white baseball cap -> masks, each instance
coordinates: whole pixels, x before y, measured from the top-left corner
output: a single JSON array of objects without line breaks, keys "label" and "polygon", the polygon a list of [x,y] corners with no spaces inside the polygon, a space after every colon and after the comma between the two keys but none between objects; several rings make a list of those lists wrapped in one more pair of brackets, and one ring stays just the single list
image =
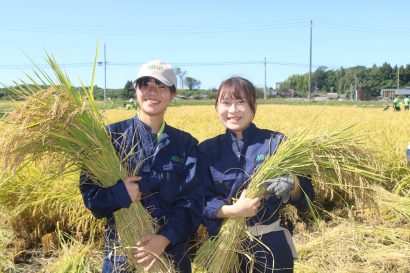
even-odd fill
[{"label": "white baseball cap", "polygon": [[137,76],[136,81],[141,78],[146,77],[151,77],[158,80],[164,84],[169,87],[174,86],[177,88],[177,78],[172,66],[160,60],[154,60],[146,63],[141,66],[137,74]]}]

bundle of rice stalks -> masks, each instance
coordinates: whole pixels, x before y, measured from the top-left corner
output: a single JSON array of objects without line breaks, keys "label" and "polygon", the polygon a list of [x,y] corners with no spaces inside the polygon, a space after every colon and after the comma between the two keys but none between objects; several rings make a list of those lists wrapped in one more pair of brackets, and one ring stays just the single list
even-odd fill
[{"label": "bundle of rice stalks", "polygon": [[[45,156],[57,154],[66,160],[59,161],[61,170],[75,168],[84,170],[93,181],[104,187],[112,186],[118,181],[136,173],[138,170],[128,170],[126,160],[132,154],[124,155],[125,160],[120,160],[108,136],[103,120],[94,100],[93,93],[95,64],[90,88],[84,86],[79,90],[75,89],[71,84],[68,78],[60,68],[52,56],[47,55],[47,60],[57,79],[56,84],[50,76],[37,66],[36,75],[43,87],[31,77],[32,85],[24,82],[11,91],[18,95],[23,100],[22,104],[17,105],[15,110],[6,115],[3,120],[9,126],[13,127],[12,131],[1,139],[0,146],[4,161],[2,167],[14,170],[26,162],[34,161]],[[122,209],[114,213],[118,232],[124,251],[129,255],[142,235],[155,233],[157,229],[155,222],[140,202],[132,204],[129,209]],[[155,272],[172,271],[172,267],[170,261],[164,257],[157,265]],[[51,86],[45,90],[43,86]],[[130,257],[129,262],[134,260]]]},{"label": "bundle of rice stalks", "polygon": [[295,240],[299,257],[295,264],[295,272],[317,273],[340,272],[350,273],[363,272],[390,272],[395,273],[410,272],[410,225],[389,225],[384,222],[367,220],[366,223],[360,223],[353,221],[339,220],[336,222],[331,222],[327,224],[320,223],[318,231],[311,233],[301,233],[295,236]]},{"label": "bundle of rice stalks", "polygon": [[[327,191],[332,195],[335,189],[341,189],[353,198],[365,198],[364,190],[371,182],[380,181],[383,177],[376,167],[372,154],[361,146],[362,138],[354,132],[354,126],[350,126],[324,135],[310,134],[304,131],[297,134],[281,143],[275,153],[262,164],[257,169],[251,177],[247,189],[247,197],[254,198],[265,194],[266,188],[259,186],[265,179],[278,177],[289,174],[294,176],[311,177],[316,189]],[[248,257],[252,257],[241,242],[247,237],[253,238],[246,230],[246,219],[242,217],[224,219],[219,235],[212,240],[208,241],[199,249],[195,262],[197,264],[208,272],[217,273],[235,272],[238,267],[237,253],[242,253]]]}]

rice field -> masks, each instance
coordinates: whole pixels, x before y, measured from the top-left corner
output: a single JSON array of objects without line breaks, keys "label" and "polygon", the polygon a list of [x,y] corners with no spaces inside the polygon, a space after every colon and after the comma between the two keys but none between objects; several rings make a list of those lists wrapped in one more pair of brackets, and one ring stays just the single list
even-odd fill
[{"label": "rice field", "polygon": [[[254,122],[259,127],[280,131],[290,136],[302,130],[308,130],[317,134],[325,134],[331,130],[355,124],[359,132],[364,134],[366,147],[378,158],[379,167],[384,170],[385,180],[378,184],[375,199],[379,201],[375,206],[364,201],[355,203],[338,196],[327,196],[318,189],[318,196],[315,205],[317,212],[317,218],[312,217],[310,213],[300,214],[289,208],[288,215],[297,223],[294,238],[299,257],[294,272],[410,272],[410,167],[407,163],[405,152],[410,140],[410,112],[382,111],[382,108],[372,108],[348,106],[298,105],[259,105]],[[101,234],[103,222],[90,218],[83,207],[77,186],[77,173],[63,179],[56,177],[54,169],[28,165],[16,176],[5,178],[0,182],[0,262],[0,272],[4,272],[8,269],[21,266],[18,262],[25,259],[31,259],[33,266],[29,271],[25,268],[24,272],[51,272],[58,268],[68,268],[64,272],[99,272],[101,255],[94,253],[90,255],[90,251],[101,248]],[[212,105],[204,106],[178,106],[167,109],[166,120],[168,124],[189,132],[200,141],[224,132]],[[107,124],[129,118],[136,114],[134,110],[112,109],[102,112]],[[61,239],[58,230],[69,234],[63,238],[73,238],[70,244]],[[98,259],[91,262],[86,257]],[[78,260],[81,264],[71,265]],[[83,243],[84,249],[79,251]]]}]

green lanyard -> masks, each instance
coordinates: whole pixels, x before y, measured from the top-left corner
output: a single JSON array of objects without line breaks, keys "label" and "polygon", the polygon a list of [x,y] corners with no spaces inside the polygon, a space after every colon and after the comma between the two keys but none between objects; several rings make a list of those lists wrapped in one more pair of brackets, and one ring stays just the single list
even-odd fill
[{"label": "green lanyard", "polygon": [[164,120],[159,131],[157,134],[157,142],[159,142],[160,138],[164,131],[165,127],[165,122]]}]

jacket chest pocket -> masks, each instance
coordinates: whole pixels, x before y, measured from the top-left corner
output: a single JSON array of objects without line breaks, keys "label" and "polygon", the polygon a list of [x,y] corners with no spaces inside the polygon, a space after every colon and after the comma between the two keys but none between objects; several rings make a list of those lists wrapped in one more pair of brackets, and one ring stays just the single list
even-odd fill
[{"label": "jacket chest pocket", "polygon": [[173,163],[169,163],[162,166],[162,172],[164,175],[165,180],[169,180],[173,178],[185,178],[187,175],[187,171],[184,165],[180,164]]},{"label": "jacket chest pocket", "polygon": [[187,177],[187,171],[184,165],[172,163],[169,163],[162,166],[162,178],[160,184],[160,192],[162,197],[165,201],[174,202],[181,190],[181,186]]},{"label": "jacket chest pocket", "polygon": [[229,195],[233,186],[234,186],[236,179],[236,174],[233,172],[222,172],[212,167],[210,167],[210,171],[213,179],[213,184],[215,192],[225,198],[227,198]]}]

